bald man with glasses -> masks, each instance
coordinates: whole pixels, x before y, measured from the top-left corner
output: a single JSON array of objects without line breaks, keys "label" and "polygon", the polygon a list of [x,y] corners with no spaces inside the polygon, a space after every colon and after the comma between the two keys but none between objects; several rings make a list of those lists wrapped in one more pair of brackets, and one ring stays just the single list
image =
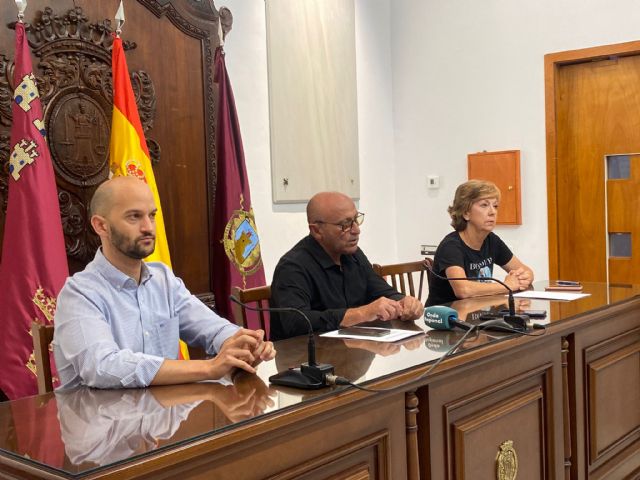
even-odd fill
[{"label": "bald man with glasses", "polygon": [[[310,233],[280,259],[273,275],[271,307],[293,307],[304,311],[311,321],[314,331],[327,331],[376,320],[388,321],[394,319],[415,320],[423,314],[423,305],[418,299],[399,293],[373,271],[371,264],[358,245],[361,226],[364,220],[364,213],[358,212],[353,201],[346,195],[336,192],[321,192],[312,197],[307,206],[307,217]],[[287,313],[271,315],[271,340],[278,340],[308,333],[308,326],[300,315]]]}]

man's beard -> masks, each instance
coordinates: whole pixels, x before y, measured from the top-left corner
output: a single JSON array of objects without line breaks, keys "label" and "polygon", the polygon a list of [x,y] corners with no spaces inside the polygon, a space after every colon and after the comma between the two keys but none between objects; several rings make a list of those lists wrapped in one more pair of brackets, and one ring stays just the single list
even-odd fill
[{"label": "man's beard", "polygon": [[[126,256],[134,259],[141,260],[152,254],[155,248],[155,239],[155,235],[147,235],[139,237],[132,241],[112,226],[110,226],[111,239],[112,243],[116,249]],[[152,237],[154,241],[149,247],[146,247],[140,243],[138,241],[144,238],[148,238]]]}]

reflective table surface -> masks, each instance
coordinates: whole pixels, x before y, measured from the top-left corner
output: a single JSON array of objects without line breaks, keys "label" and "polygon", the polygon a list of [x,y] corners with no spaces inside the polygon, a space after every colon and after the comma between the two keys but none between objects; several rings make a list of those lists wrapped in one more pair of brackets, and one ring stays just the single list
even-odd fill
[{"label": "reflective table surface", "polygon": [[[100,390],[83,388],[31,397],[0,404],[0,454],[72,477],[80,477],[114,465],[221,433],[271,415],[277,415],[335,395],[353,387],[331,387],[313,391],[301,391],[290,388],[269,386],[268,378],[279,371],[298,366],[307,360],[307,343],[305,336],[277,342],[278,358],[259,365],[257,376],[242,372],[222,381],[127,390]],[[416,330],[419,334],[398,343],[388,344],[362,340],[317,338],[317,361],[334,365],[336,374],[360,384],[379,385],[392,376],[432,363],[444,355],[462,336],[465,332],[430,330],[420,320],[413,322],[392,322],[392,327]],[[571,302],[516,299],[516,308],[546,310],[546,318],[534,321],[553,326],[578,315],[597,310],[639,295],[640,287],[608,286],[604,284],[584,283],[584,292],[591,296]],[[482,316],[507,307],[507,296],[491,296],[452,302],[451,307],[458,310],[459,318],[477,324]],[[453,356],[513,338],[515,334],[496,332],[480,332],[470,335]],[[536,289],[544,289],[545,282],[537,282]]]}]

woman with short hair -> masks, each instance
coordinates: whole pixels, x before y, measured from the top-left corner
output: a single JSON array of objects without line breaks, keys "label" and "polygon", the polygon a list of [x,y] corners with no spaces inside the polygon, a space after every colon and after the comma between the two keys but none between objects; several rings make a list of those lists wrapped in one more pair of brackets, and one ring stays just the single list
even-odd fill
[{"label": "woman with short hair", "polygon": [[[451,224],[455,231],[447,235],[438,246],[434,258],[433,271],[438,275],[449,278],[472,277],[493,277],[493,264],[499,265],[508,273],[504,281],[513,291],[527,289],[533,281],[533,272],[517,258],[500,238],[493,231],[496,225],[498,208],[501,194],[497,186],[491,182],[478,180],[470,180],[457,187],[453,203],[448,209],[452,220]],[[505,293],[505,287],[494,281],[444,280],[432,275],[429,284],[429,296],[425,305],[437,305],[469,297]]]}]

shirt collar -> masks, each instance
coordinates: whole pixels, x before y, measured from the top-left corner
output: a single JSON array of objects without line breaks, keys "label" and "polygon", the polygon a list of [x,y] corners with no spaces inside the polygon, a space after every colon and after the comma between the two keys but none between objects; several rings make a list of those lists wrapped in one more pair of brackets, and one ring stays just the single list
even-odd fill
[{"label": "shirt collar", "polygon": [[[129,284],[137,286],[135,280],[118,269],[106,259],[102,251],[102,247],[99,247],[96,253],[93,263],[97,271],[114,287],[119,289],[123,288]],[[144,284],[151,279],[152,275],[148,267],[143,261],[141,271],[141,284]]]},{"label": "shirt collar", "polygon": [[[307,247],[311,252],[313,256],[318,262],[323,269],[327,269],[341,266],[335,264],[333,260],[329,255],[319,243],[312,235],[308,235]],[[342,254],[341,257],[341,264],[343,265],[347,262],[354,262],[358,263],[354,255],[346,255]]]}]

